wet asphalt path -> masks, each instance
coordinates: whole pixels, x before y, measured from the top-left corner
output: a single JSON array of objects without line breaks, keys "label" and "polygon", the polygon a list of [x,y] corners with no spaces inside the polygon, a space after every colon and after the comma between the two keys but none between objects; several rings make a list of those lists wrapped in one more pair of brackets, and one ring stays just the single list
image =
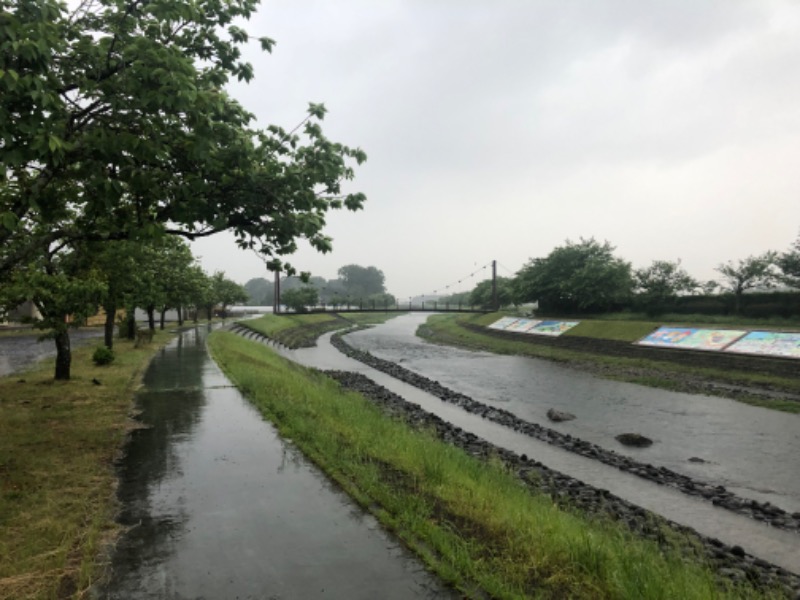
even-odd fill
[{"label": "wet asphalt path", "polygon": [[[55,356],[56,352],[54,341],[50,339],[39,341],[38,339],[40,332],[31,332],[30,335],[15,335],[0,337],[0,377],[28,369],[40,360]],[[103,328],[84,328],[70,331],[70,341],[73,349],[103,336]]]},{"label": "wet asphalt path", "polygon": [[120,521],[131,529],[124,535],[113,554],[111,581],[94,596],[105,599],[222,599],[385,598],[389,599],[458,597],[427,572],[415,557],[381,529],[374,518],[352,503],[247,403],[206,353],[206,329],[185,332],[156,356],[146,374],[144,390],[137,396],[143,427],[133,433],[120,469],[119,496],[124,508]]}]

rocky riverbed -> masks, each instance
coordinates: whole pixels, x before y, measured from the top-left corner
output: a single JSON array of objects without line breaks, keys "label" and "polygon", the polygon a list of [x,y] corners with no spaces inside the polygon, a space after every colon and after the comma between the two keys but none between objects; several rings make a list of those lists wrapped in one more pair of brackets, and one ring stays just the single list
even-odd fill
[{"label": "rocky riverbed", "polygon": [[360,393],[382,407],[390,415],[402,418],[414,427],[434,431],[441,440],[461,448],[473,456],[483,459],[493,458],[501,460],[523,483],[534,491],[550,495],[556,503],[568,510],[577,510],[583,514],[608,517],[622,523],[639,536],[664,544],[670,544],[676,536],[688,542],[687,547],[695,546],[699,557],[712,565],[720,579],[733,582],[748,581],[759,587],[778,587],[790,597],[800,598],[800,577],[760,559],[750,556],[739,546],[728,546],[716,539],[700,536],[692,530],[669,521],[603,490],[595,488],[556,471],[524,455],[519,455],[490,443],[445,421],[378,385],[364,375],[343,371],[325,371],[327,375],[337,380],[343,387]]},{"label": "rocky riverbed", "polygon": [[456,405],[468,412],[561,448],[604,463],[651,481],[677,489],[688,495],[704,498],[715,505],[769,524],[774,527],[800,533],[800,513],[788,513],[782,509],[767,502],[760,502],[739,497],[721,486],[714,486],[662,467],[640,462],[597,445],[520,418],[508,411],[487,405],[445,387],[437,382],[408,370],[403,367],[352,347],[343,340],[341,334],[332,336],[333,345],[348,356],[409,384],[424,390],[446,402]]}]

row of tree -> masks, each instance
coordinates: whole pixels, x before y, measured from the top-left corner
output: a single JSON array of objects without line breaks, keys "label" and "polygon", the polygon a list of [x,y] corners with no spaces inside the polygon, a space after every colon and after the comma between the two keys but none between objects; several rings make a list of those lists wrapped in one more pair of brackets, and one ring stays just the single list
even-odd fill
[{"label": "row of tree", "polygon": [[[772,251],[738,260],[719,264],[716,269],[720,276],[719,280],[701,282],[688,274],[679,261],[655,260],[647,267],[634,269],[630,263],[614,255],[614,247],[607,242],[600,243],[593,239],[582,239],[576,243],[567,240],[563,246],[556,247],[545,257],[530,259],[513,278],[498,278],[496,284],[497,302],[499,306],[537,302],[543,311],[572,314],[605,312],[632,307],[655,315],[671,310],[679,297],[691,294],[714,294],[720,292],[732,295],[736,314],[740,311],[743,294],[750,290],[764,290],[778,286],[800,290],[800,238],[784,253]],[[488,307],[494,303],[491,279],[480,282],[471,292],[447,297],[447,301]]]},{"label": "row of tree", "polygon": [[166,311],[176,309],[180,326],[186,311],[192,309],[195,321],[202,308],[210,319],[215,306],[220,306],[223,314],[229,304],[246,301],[247,295],[243,288],[218,271],[209,277],[196,262],[187,244],[178,238],[166,237],[158,241],[141,242],[121,241],[86,244],[79,249],[72,247],[44,253],[24,269],[15,269],[0,288],[0,314],[9,312],[24,302],[31,301],[40,315],[31,319],[35,327],[45,331],[55,342],[57,352],[55,374],[56,379],[69,379],[71,362],[69,329],[84,324],[87,318],[98,313],[101,307],[105,313],[104,345],[112,350],[117,316],[123,308],[127,317],[122,328],[131,339],[136,331],[135,312],[138,307],[146,312],[150,330],[156,327],[156,313],[160,313],[160,328],[164,328]]},{"label": "row of tree", "polygon": [[[275,41],[265,37],[253,39],[241,26],[257,9],[258,0],[125,2],[114,0],[0,0],[0,292],[9,299],[36,299],[58,342],[57,378],[69,377],[69,337],[62,320],[68,313],[78,320],[100,302],[113,306],[132,303],[150,308],[189,302],[150,288],[165,276],[145,277],[147,273],[160,273],[164,263],[184,265],[174,274],[197,275],[184,247],[167,239],[195,239],[231,230],[240,247],[259,252],[272,270],[294,273],[280,258],[295,251],[300,237],[322,253],[331,250],[331,240],[323,232],[329,210],[360,210],[366,197],[357,192],[345,193],[342,186],[366,158],[365,152],[326,139],[320,123],[327,112],[322,104],[310,104],[305,118],[290,131],[278,126],[253,128],[253,116],[223,90],[231,78],[250,82],[254,68],[242,58],[242,47],[254,43],[269,52]],[[132,288],[143,299],[129,300]],[[170,289],[192,285],[182,280]]]},{"label": "row of tree", "polygon": [[[380,306],[395,304],[395,298],[386,291],[384,273],[375,266],[365,266],[349,264],[338,269],[338,278],[327,280],[323,277],[315,276],[305,279],[294,276],[281,277],[281,303],[293,310],[301,310],[320,304],[330,306],[357,305],[361,303],[374,304]],[[243,286],[249,295],[248,304],[255,306],[272,306],[274,301],[274,283],[263,278],[253,278]]]}]

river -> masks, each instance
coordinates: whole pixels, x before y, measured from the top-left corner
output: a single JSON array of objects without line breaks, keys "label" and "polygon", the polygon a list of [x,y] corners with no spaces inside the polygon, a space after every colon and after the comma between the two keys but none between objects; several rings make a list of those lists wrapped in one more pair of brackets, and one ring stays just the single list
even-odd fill
[{"label": "river", "polygon": [[[415,337],[414,332],[428,315],[411,313],[370,329],[346,335],[348,343],[431,378],[485,403],[494,403],[525,418],[591,440],[607,448],[631,454],[640,460],[665,465],[701,479],[738,483],[730,489],[768,500],[791,511],[800,505],[797,492],[798,476],[797,457],[800,417],[749,406],[721,398],[680,394],[597,378],[545,361],[462,350],[430,344]],[[800,573],[800,536],[716,507],[710,503],[550,445],[468,413],[455,406],[342,355],[330,345],[330,334],[324,335],[316,348],[296,350],[279,349],[286,357],[311,367],[358,371],[411,402],[492,443],[529,456],[557,470],[627,500],[710,537],[714,537],[796,573]],[[652,436],[657,442],[648,449],[628,450],[618,444],[613,435],[633,431]],[[737,450],[733,461],[726,456],[725,449],[735,443],[726,429],[734,424],[739,436],[769,439],[769,443],[741,440],[747,451]],[[579,417],[573,422],[550,424],[544,414],[549,407],[572,411]],[[697,471],[687,458],[701,455],[710,462]],[[695,442],[690,438],[703,434],[707,439]],[[602,413],[607,411],[618,416],[616,420]]]}]

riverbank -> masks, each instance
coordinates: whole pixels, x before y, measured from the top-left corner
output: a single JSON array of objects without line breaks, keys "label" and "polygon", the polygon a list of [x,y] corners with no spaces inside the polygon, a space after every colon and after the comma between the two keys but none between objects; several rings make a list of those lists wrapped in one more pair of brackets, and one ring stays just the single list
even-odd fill
[{"label": "riverbank", "polygon": [[95,366],[91,359],[94,346],[73,349],[72,380],[54,382],[52,359],[44,360],[28,370],[0,378],[0,600],[81,597],[101,574],[104,566],[103,550],[119,531],[114,519],[117,508],[115,493],[117,481],[114,465],[129,427],[133,396],[146,366],[158,349],[172,337],[172,333],[157,331],[151,345],[141,348],[126,340],[115,340],[115,361],[108,366]]},{"label": "riverbank", "polygon": [[318,337],[327,332],[358,326],[382,323],[399,313],[349,313],[341,314],[332,312],[304,314],[300,313],[274,314],[267,314],[255,319],[236,320],[236,324],[241,327],[259,333],[280,344],[289,348],[301,348],[314,346]]},{"label": "riverbank", "polygon": [[501,317],[501,312],[484,315],[433,315],[417,330],[417,335],[430,342],[502,354],[513,354],[556,361],[602,377],[681,392],[722,396],[749,404],[792,413],[800,413],[800,361],[788,359],[772,359],[634,346],[633,342],[655,328],[656,323],[640,322],[588,321],[576,327],[575,331],[556,338],[519,334],[488,329],[487,325]]},{"label": "riverbank", "polygon": [[440,442],[430,433],[415,431],[403,420],[389,419],[363,397],[342,393],[327,379],[281,359],[266,347],[222,332],[211,337],[212,351],[230,377],[277,426],[346,489],[419,552],[447,579],[467,590],[474,584],[496,597],[550,597],[695,598],[761,596],[755,591],[717,582],[702,560],[685,560],[697,555],[683,542],[665,540],[662,545],[642,539],[624,526],[599,517],[588,519],[575,511],[555,507],[550,496],[531,494],[497,457],[486,461],[470,457],[465,451]]}]

